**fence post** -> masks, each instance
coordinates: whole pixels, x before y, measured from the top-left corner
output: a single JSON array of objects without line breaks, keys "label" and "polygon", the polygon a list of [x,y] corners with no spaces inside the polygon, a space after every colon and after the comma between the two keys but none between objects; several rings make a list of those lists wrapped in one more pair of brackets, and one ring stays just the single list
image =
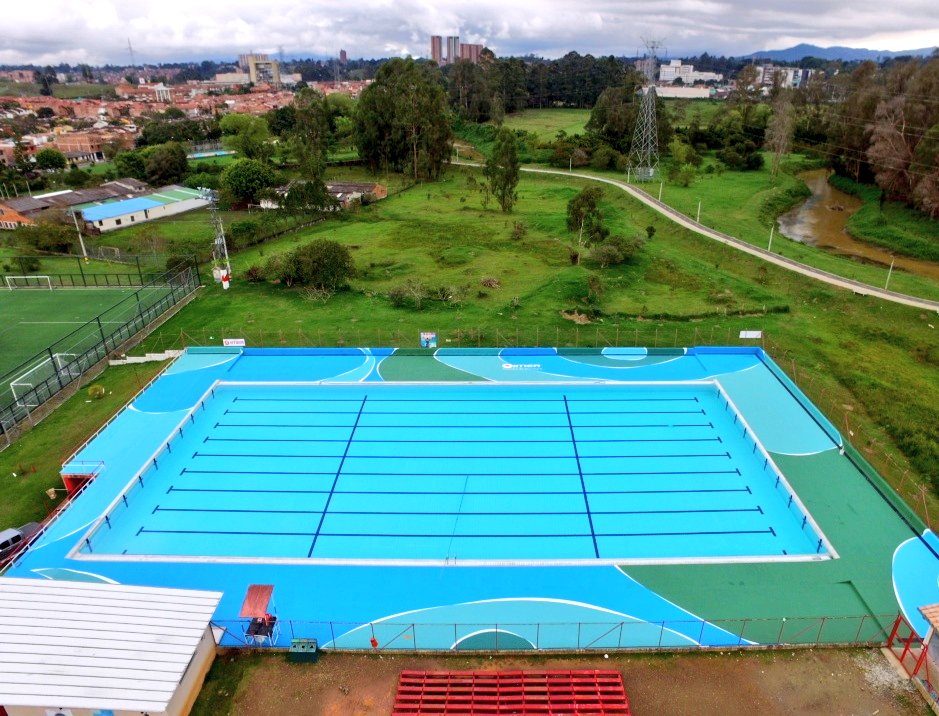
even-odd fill
[{"label": "fence post", "polygon": [[50,346],[47,350],[49,355],[51,364],[56,376],[57,381],[59,385],[60,390],[64,388],[64,386],[62,383],[61,378],[58,367],[56,364],[54,355],[52,351]]},{"label": "fence post", "polygon": [[825,624],[827,620],[827,617],[822,617],[820,625],[819,630],[816,637],[815,643],[817,646],[820,642],[821,637]]},{"label": "fence post", "polygon": [[864,623],[868,615],[861,615],[861,618],[857,632],[855,638],[855,643],[860,643],[860,635],[862,631]]},{"label": "fence post", "polygon": [[108,349],[106,339],[101,321],[99,316],[96,316],[95,320],[98,326],[100,334],[102,338],[102,343],[106,352]]}]

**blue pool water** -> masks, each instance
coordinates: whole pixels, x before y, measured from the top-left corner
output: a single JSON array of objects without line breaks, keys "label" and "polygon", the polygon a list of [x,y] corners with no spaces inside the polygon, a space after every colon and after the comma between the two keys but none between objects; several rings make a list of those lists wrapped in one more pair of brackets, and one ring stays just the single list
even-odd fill
[{"label": "blue pool water", "polygon": [[169,442],[128,485],[80,545],[81,555],[324,561],[421,561],[445,563],[526,563],[771,558],[826,554],[826,549],[803,510],[721,389],[712,382],[676,384],[390,384],[277,385],[217,384],[171,434]]}]

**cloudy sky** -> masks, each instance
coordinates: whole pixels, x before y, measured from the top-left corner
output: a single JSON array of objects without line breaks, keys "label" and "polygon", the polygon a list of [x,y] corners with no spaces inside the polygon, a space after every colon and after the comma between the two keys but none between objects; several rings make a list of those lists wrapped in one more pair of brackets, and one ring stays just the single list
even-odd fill
[{"label": "cloudy sky", "polygon": [[533,54],[555,58],[571,50],[594,54],[633,55],[642,44],[641,37],[662,38],[670,56],[702,53],[739,55],[761,50],[781,49],[803,42],[824,46],[843,45],[883,50],[902,50],[939,45],[939,14],[935,0],[622,0],[475,0],[471,2],[447,2],[443,0],[251,0],[41,0],[37,2],[5,0],[0,4],[0,64],[33,63],[129,63],[127,40],[132,42],[138,62],[233,58],[241,51],[277,52],[280,46],[288,56],[332,56],[344,47],[351,57],[428,56],[430,34],[459,34],[463,42],[479,42],[501,55]]}]

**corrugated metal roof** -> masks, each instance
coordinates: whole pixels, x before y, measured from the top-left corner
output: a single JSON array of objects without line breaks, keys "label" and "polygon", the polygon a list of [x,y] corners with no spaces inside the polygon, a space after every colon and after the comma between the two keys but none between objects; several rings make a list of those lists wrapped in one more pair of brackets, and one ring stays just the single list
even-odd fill
[{"label": "corrugated metal roof", "polygon": [[33,197],[26,196],[5,200],[3,203],[11,209],[20,213],[44,209],[50,206],[49,202],[41,199],[37,199]]},{"label": "corrugated metal roof", "polygon": [[0,704],[11,706],[52,707],[144,711],[165,711],[223,594],[219,593],[98,583],[0,577],[0,613],[4,616],[0,633]]},{"label": "corrugated metal roof", "polygon": [[934,629],[939,630],[939,604],[930,605],[921,607],[919,609],[922,614],[927,621]]},{"label": "corrugated metal roof", "polygon": [[90,222],[118,217],[123,215],[156,207],[161,205],[161,203],[145,197],[140,197],[101,205],[82,210],[82,216],[85,220]]}]

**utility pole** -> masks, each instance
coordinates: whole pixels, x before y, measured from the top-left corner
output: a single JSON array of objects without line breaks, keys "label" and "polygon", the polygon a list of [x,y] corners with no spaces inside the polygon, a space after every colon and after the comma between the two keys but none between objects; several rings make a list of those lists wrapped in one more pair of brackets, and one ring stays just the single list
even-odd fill
[{"label": "utility pole", "polygon": [[892,257],[890,266],[888,270],[887,278],[885,283],[884,290],[887,290],[892,273],[894,267],[895,257]]},{"label": "utility pole", "polygon": [[84,243],[83,238],[77,219],[77,211],[72,210],[73,219],[78,236],[80,247],[82,252],[82,256],[86,259],[88,258],[86,248]]},{"label": "utility pole", "polygon": [[775,226],[775,222],[771,227],[771,229],[767,251],[771,251],[771,247],[774,233]]},{"label": "utility pole", "polygon": [[696,219],[696,223],[700,224],[701,203],[702,203],[701,199],[698,200]]},{"label": "utility pole", "polygon": [[[208,189],[200,189],[203,198],[209,201],[209,208],[214,231],[214,238],[212,255],[213,263],[213,277],[217,280],[221,279],[215,275],[215,269],[220,269],[226,279],[230,279],[231,271],[223,223],[217,207],[218,192]],[[222,280],[224,288],[228,289],[228,281]]]}]

